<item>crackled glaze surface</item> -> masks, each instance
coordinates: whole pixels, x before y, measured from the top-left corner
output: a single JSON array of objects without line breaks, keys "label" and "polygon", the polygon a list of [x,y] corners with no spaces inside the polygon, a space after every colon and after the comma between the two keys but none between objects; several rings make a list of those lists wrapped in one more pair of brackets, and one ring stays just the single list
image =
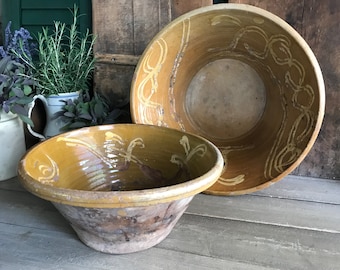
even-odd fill
[{"label": "crackled glaze surface", "polygon": [[[227,169],[216,183],[206,192],[216,194],[240,194],[252,192],[265,187],[282,178],[297,167],[310,150],[320,129],[324,114],[325,98],[323,77],[318,63],[313,53],[299,34],[281,19],[266,11],[252,6],[237,4],[222,4],[196,10],[186,14],[170,24],[154,38],[145,51],[136,70],[131,92],[131,108],[133,119],[136,123],[144,123],[169,127],[201,135],[213,141],[222,151]],[[224,61],[236,61],[249,67],[254,75],[235,66],[226,71]],[[211,75],[206,76],[213,65],[217,66]]]},{"label": "crackled glaze surface", "polygon": [[45,141],[28,151],[19,164],[19,179],[27,190],[44,199],[51,201],[69,222],[84,243],[97,250],[109,253],[127,253],[146,249],[162,241],[170,232],[187,207],[194,195],[210,187],[219,177],[223,169],[223,157],[218,148],[206,139],[173,129],[153,126],[130,124],[98,126],[73,131],[56,136]]}]

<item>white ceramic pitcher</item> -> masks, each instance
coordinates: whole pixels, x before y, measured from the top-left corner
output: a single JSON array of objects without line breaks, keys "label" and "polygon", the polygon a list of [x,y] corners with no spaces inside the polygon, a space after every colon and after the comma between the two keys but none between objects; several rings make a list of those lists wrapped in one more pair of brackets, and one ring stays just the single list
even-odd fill
[{"label": "white ceramic pitcher", "polygon": [[23,125],[22,121],[16,114],[10,113],[6,113],[0,110],[0,150],[1,153],[0,158],[0,181],[12,178],[17,175],[17,166],[20,159],[26,150]]},{"label": "white ceramic pitcher", "polygon": [[61,101],[71,99],[73,100],[79,97],[79,92],[73,92],[69,93],[61,93],[57,95],[50,95],[46,97],[42,95],[35,95],[29,107],[28,116],[31,118],[32,111],[35,105],[37,99],[41,100],[44,106],[46,114],[46,125],[44,129],[43,134],[38,133],[33,130],[31,126],[27,125],[27,128],[30,133],[41,140],[44,140],[54,136],[61,133],[60,129],[66,124],[59,118],[55,119],[54,114],[62,109],[62,106],[66,104]]}]

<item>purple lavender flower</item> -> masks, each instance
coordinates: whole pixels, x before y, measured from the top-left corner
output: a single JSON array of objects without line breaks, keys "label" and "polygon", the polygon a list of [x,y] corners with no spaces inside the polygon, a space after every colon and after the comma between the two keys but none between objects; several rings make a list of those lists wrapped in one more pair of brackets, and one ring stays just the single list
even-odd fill
[{"label": "purple lavender flower", "polygon": [[10,21],[9,21],[6,27],[5,32],[5,45],[4,45],[7,51],[7,49],[8,45],[10,41],[12,38],[11,27],[12,22]]},{"label": "purple lavender flower", "polygon": [[5,29],[5,36],[4,45],[0,47],[0,55],[2,59],[7,56],[11,56],[12,59],[18,62],[23,62],[17,55],[21,55],[25,59],[31,60],[35,52],[37,47],[33,40],[33,39],[28,30],[22,27],[18,30],[15,30],[13,34],[10,28],[11,28],[11,22],[10,20]]}]

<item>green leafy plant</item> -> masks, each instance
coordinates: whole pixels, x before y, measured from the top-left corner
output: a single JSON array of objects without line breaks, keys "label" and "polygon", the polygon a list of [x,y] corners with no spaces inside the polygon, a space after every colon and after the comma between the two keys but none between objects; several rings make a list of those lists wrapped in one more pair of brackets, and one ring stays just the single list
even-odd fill
[{"label": "green leafy plant", "polygon": [[77,99],[62,100],[65,104],[59,112],[55,113],[54,118],[60,118],[64,123],[65,121],[65,126],[60,129],[63,131],[67,131],[87,126],[91,126],[105,124],[111,124],[115,123],[124,112],[117,108],[110,110],[109,106],[104,98],[100,94],[96,93],[92,96],[86,93],[82,93]]},{"label": "green leafy plant", "polygon": [[11,56],[6,56],[0,60],[0,109],[7,113],[11,112],[18,115],[24,122],[33,126],[33,122],[28,116],[28,105],[32,100],[33,92],[33,88],[35,85],[35,81],[26,76],[28,71],[26,66],[12,59]]},{"label": "green leafy plant", "polygon": [[33,122],[28,116],[28,105],[33,99],[36,83],[32,75],[32,71],[30,63],[27,63],[24,59],[32,58],[36,47],[32,37],[27,29],[21,27],[19,30],[11,31],[11,21],[9,21],[5,29],[5,37],[3,46],[0,46],[0,110],[6,113],[10,112],[18,115],[24,122],[33,126]]},{"label": "green leafy plant", "polygon": [[[52,33],[48,27],[42,28],[42,33],[38,33],[38,61],[34,62],[33,66],[35,73],[35,77],[38,82],[38,87],[42,94],[47,95],[80,91],[88,91],[89,87],[89,83],[93,73],[95,62],[93,54],[93,47],[95,40],[94,36],[90,34],[88,28],[84,36],[77,30],[78,12],[78,8],[74,4],[73,18],[73,22],[68,30],[65,23],[54,21],[54,30]],[[31,60],[27,58],[28,62]]]}]

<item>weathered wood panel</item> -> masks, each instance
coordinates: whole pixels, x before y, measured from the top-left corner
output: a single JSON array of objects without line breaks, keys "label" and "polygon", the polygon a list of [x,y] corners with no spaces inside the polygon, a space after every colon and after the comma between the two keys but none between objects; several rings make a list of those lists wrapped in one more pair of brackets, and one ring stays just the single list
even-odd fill
[{"label": "weathered wood panel", "polygon": [[[262,196],[251,195],[247,195],[239,197],[233,197],[213,196],[200,194],[196,196],[190,204],[186,212],[190,214],[226,219],[289,227],[302,228],[319,231],[332,232],[340,234],[340,215],[333,215],[339,210],[340,204],[331,199],[324,198],[322,203],[318,202],[321,196],[326,197],[327,193],[340,192],[340,186],[335,186],[330,183],[323,186],[324,191],[320,188],[321,184],[320,180],[316,181],[319,187],[320,191],[316,190],[313,186],[306,188],[307,196],[300,189],[301,197],[285,199],[286,194],[295,192],[297,195],[299,190],[290,184],[291,181],[281,183],[281,192],[272,188],[268,189],[267,194],[262,194]],[[72,231],[66,222],[51,204],[27,193],[20,190],[16,191],[15,186],[10,190],[8,186],[0,191],[0,203],[1,207],[0,220],[5,220],[11,224],[20,224],[21,220],[25,220],[25,226],[38,227],[42,229],[52,229],[56,231]],[[298,186],[299,182],[306,183],[307,179],[299,180],[292,178],[296,180]],[[21,197],[12,196],[19,193]],[[311,196],[315,195],[315,199]]]},{"label": "weathered wood panel", "polygon": [[142,252],[119,256],[114,256],[95,252],[80,243],[76,236],[65,233],[11,225],[0,224],[1,242],[0,265],[7,269],[113,269],[140,269],[262,269],[336,269],[340,255],[338,250],[339,236],[326,233],[316,233],[289,228],[282,228],[268,225],[252,224],[251,229],[247,223],[188,215],[184,215],[170,236],[156,247]]},{"label": "weathered wood panel", "polygon": [[[177,227],[175,227],[173,233],[159,247],[170,248],[183,252],[203,255],[216,258],[233,260],[254,265],[261,266],[265,269],[269,267],[277,269],[335,269],[339,264],[340,253],[337,248],[340,235],[320,232],[316,233],[311,231],[285,227],[280,227],[264,224],[251,223],[251,225],[244,222],[211,218],[203,218],[200,216],[188,215],[184,215]],[[231,269],[227,267],[223,269]]]},{"label": "weathered wood panel", "polygon": [[[116,256],[97,252],[85,246],[78,238],[66,221],[51,204],[28,193],[21,188],[16,179],[0,182],[0,269],[122,269],[126,270],[135,269],[242,269],[246,270],[275,269],[338,269],[340,258],[340,233],[330,228],[339,228],[339,204],[332,199],[328,200],[327,194],[340,193],[340,182],[315,179],[313,185],[308,185],[309,178],[290,176],[259,194],[231,197],[200,195],[196,197],[170,235],[158,245],[142,252]],[[306,193],[305,197],[298,197],[299,193]],[[299,221],[301,226],[297,226],[296,221]],[[292,185],[295,180],[298,184]]]},{"label": "weathered wood panel", "polygon": [[326,109],[324,121],[320,134],[310,153],[300,165],[293,173],[298,175],[334,179],[340,179],[340,135],[340,112],[339,108],[340,100],[340,35],[339,27],[340,23],[340,2],[332,0],[308,0],[302,1],[288,0],[284,1],[280,0],[230,0],[229,3],[241,3],[254,5],[265,9],[277,15],[285,20],[297,30],[307,42],[314,52],[320,64],[324,77],[326,89]]},{"label": "weathered wood panel", "polygon": [[292,175],[287,175],[283,180],[276,183],[269,188],[258,191],[251,195],[264,196],[274,198],[283,198],[293,200],[299,200],[310,201],[329,204],[335,204],[340,205],[340,182],[327,179],[314,178]]},{"label": "weathered wood panel", "polygon": [[330,232],[340,234],[340,217],[335,217],[331,214],[339,210],[339,205],[323,204],[312,202],[305,202],[301,201],[298,203],[292,200],[264,197],[247,195],[235,197],[227,197],[204,195],[200,194],[195,197],[187,210],[187,213],[212,217],[226,218],[232,220],[244,221],[288,227],[299,228],[305,228],[310,230]]},{"label": "weathered wood panel", "polygon": [[[0,269],[26,270],[49,269],[71,269],[88,270],[92,269],[139,270],[162,270],[167,269],[186,270],[190,269],[201,270],[221,269],[246,270],[262,270],[263,266],[259,265],[255,265],[251,262],[240,262],[230,259],[216,258],[198,254],[182,252],[182,249],[176,250],[161,247],[157,247],[141,252],[130,254],[117,256],[96,252],[82,244],[75,236],[63,233],[11,225],[5,225],[0,223],[1,242],[0,251]],[[274,268],[266,267],[266,270],[274,270]]]},{"label": "weathered wood panel", "polygon": [[[186,12],[199,7],[212,4],[212,0],[193,0],[189,1],[181,0],[122,0],[118,1],[106,0],[92,0],[93,26],[93,32],[97,37],[97,41],[94,49],[96,57],[101,58],[96,67],[94,78],[94,85],[95,91],[103,94],[110,101],[111,105],[126,105],[129,101],[130,86],[132,79],[134,69],[138,59],[151,39],[167,24],[175,18]],[[117,63],[114,56],[118,54],[122,54],[121,61]],[[136,57],[133,62],[129,61],[123,62],[126,58],[131,60],[131,56]]]}]

